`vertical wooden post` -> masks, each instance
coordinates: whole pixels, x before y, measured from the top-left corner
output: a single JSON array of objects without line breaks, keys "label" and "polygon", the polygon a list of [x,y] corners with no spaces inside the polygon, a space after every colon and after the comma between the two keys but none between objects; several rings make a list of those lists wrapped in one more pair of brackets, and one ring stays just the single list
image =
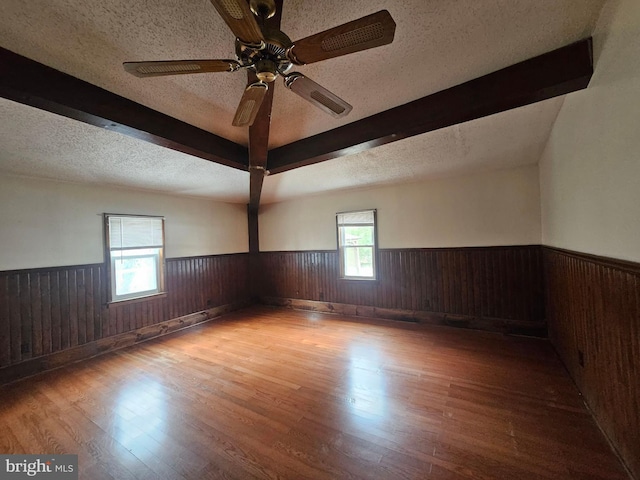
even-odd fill
[{"label": "vertical wooden post", "polygon": [[249,268],[248,283],[249,293],[252,301],[258,302],[260,282],[259,274],[260,270],[259,261],[259,237],[258,214],[258,209],[248,204],[247,206],[248,228],[249,252]]},{"label": "vertical wooden post", "polygon": [[257,254],[259,251],[259,242],[258,219],[258,211],[256,208],[252,208],[251,205],[247,205],[248,225],[249,252],[251,254]]}]

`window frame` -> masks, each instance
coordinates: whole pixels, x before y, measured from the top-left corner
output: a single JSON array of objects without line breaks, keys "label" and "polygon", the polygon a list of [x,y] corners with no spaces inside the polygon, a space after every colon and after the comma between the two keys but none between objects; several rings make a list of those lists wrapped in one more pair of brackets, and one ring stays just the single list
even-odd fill
[{"label": "window frame", "polygon": [[[336,212],[337,253],[339,258],[339,280],[345,280],[366,281],[373,282],[378,280],[378,244],[377,221],[377,209],[361,209],[359,210]],[[349,276],[345,274],[345,247],[348,249],[362,247],[372,247],[372,264],[373,276]],[[342,245],[341,238],[341,227],[346,226],[373,226],[373,245],[366,245],[348,246]],[[373,215],[373,224],[339,224],[339,215],[345,214],[362,213],[369,213],[370,211]]]},{"label": "window frame", "polygon": [[[145,300],[150,298],[166,296],[165,283],[165,257],[164,253],[165,245],[165,216],[133,214],[127,214],[103,213],[104,253],[104,261],[106,276],[106,283],[108,291],[108,304],[120,304]],[[133,255],[132,258],[155,258],[156,276],[157,288],[152,290],[121,295],[116,295],[116,285],[115,262],[119,257],[112,255],[112,251],[150,250],[151,249],[158,250],[158,253],[147,253],[137,256]],[[156,246],[148,246],[130,247],[111,249],[110,232],[110,218],[114,217],[121,218],[152,218],[161,220],[162,244],[160,247]]]}]

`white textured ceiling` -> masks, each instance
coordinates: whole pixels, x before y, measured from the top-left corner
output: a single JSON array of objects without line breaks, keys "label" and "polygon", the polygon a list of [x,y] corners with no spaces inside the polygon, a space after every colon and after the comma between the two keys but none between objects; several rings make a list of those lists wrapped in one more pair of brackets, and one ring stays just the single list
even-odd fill
[{"label": "white textured ceiling", "polygon": [[445,176],[474,173],[483,171],[538,163],[553,124],[563,101],[563,97],[556,98],[413,137],[397,142],[388,144],[357,154],[334,159],[265,178],[262,199],[266,203],[335,190],[403,182],[413,182]]},{"label": "white textured ceiling", "polygon": [[[604,0],[284,0],[282,29],[294,40],[385,8],[389,10],[397,24],[395,40],[391,45],[302,67],[297,69],[353,104],[352,114],[338,121],[314,108],[276,82],[270,142],[274,147],[316,134],[422,97],[589,36]],[[247,144],[247,129],[231,127],[231,121],[246,80],[245,73],[188,75],[140,79],[123,72],[122,61],[233,57],[233,36],[208,0],[1,0],[0,5],[0,45],[8,49],[238,143]],[[239,202],[248,201],[248,174],[4,100],[0,110],[0,171],[130,186]],[[396,142],[361,154],[266,177],[264,201],[274,201],[315,192],[490,168],[536,162],[561,103],[558,99]]]},{"label": "white textured ceiling", "polygon": [[9,173],[75,182],[120,186],[151,190],[181,195],[200,196],[235,203],[246,203],[249,193],[249,173],[224,166],[97,127],[0,98],[0,116],[3,120],[0,130],[0,170]]}]

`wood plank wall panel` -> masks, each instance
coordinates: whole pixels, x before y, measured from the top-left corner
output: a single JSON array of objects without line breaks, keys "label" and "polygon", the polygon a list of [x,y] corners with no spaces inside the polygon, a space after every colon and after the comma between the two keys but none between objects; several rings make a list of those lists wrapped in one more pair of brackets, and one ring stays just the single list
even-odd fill
[{"label": "wood plank wall panel", "polygon": [[[546,282],[546,304],[550,339],[576,383],[600,426],[612,442],[635,477],[640,479],[640,265],[544,247],[544,266]],[[579,352],[582,352],[582,366]]]},{"label": "wood plank wall panel", "polygon": [[167,295],[135,303],[113,304],[107,308],[107,289],[103,264],[100,264],[0,272],[0,368],[102,339],[214,307],[248,300],[248,254],[227,255],[166,259],[166,283]]},{"label": "wood plank wall panel", "polygon": [[261,294],[267,297],[288,298],[371,306],[382,308],[445,313],[487,318],[496,318],[543,323],[544,314],[541,246],[511,246],[507,247],[428,249],[380,249],[378,261],[378,282],[339,280],[338,255],[336,251],[262,252],[260,256],[263,289]]}]

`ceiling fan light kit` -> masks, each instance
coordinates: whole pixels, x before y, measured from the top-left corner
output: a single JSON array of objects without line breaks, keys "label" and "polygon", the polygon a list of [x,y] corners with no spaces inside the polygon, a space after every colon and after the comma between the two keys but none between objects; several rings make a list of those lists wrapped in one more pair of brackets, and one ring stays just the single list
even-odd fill
[{"label": "ceiling fan light kit", "polygon": [[286,87],[318,108],[336,118],[345,117],[352,109],[352,105],[297,71],[288,73],[293,65],[304,65],[388,44],[394,40],[395,23],[388,11],[384,10],[293,42],[281,31],[265,27],[265,20],[276,14],[276,5],[274,0],[215,0],[210,0],[218,13],[236,37],[236,61],[223,59],[127,62],[123,64],[125,71],[141,78],[195,73],[222,72],[234,72],[241,69],[254,71],[259,81],[251,84],[246,88],[235,114],[232,124],[241,127],[252,126],[269,86],[278,76],[282,76]]}]

